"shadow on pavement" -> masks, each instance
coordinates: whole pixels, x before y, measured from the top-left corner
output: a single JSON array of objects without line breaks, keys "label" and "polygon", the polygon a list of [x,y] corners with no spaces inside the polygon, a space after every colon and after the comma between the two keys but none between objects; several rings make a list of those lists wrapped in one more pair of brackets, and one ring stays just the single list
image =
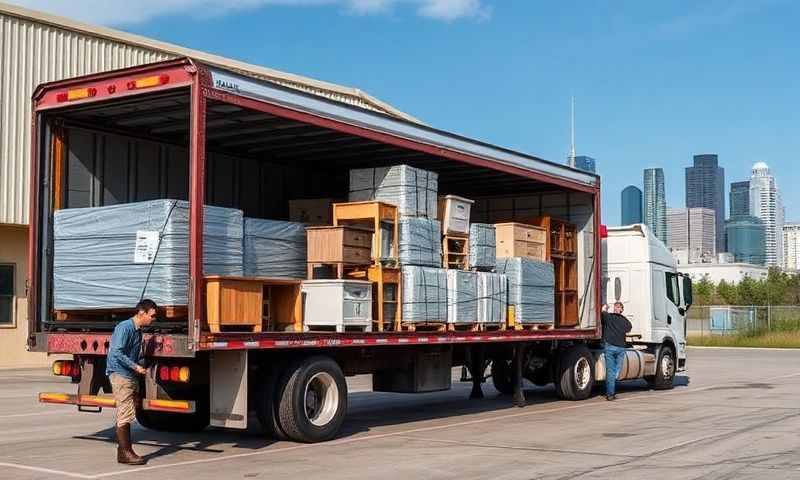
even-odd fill
[{"label": "shadow on pavement", "polygon": [[[499,394],[488,381],[483,387],[484,399],[469,399],[470,384],[465,382],[455,382],[451,391],[411,395],[405,394],[370,392],[353,392],[348,395],[349,413],[338,438],[344,438],[367,432],[380,427],[395,426],[433,420],[444,420],[494,411],[515,410],[510,396]],[[250,415],[251,421],[248,429],[239,431],[214,428],[192,433],[174,433],[149,430],[135,424],[133,435],[134,445],[161,447],[157,450],[144,456],[148,460],[171,455],[183,451],[191,451],[214,454],[224,454],[230,447],[251,450],[259,450],[279,442],[264,435],[254,415]],[[528,406],[561,403],[572,403],[558,399],[553,386],[539,387],[526,384],[525,392]],[[644,380],[618,382],[617,391],[623,394],[650,391]],[[89,435],[72,437],[78,439],[115,443],[115,429],[111,427]],[[680,389],[689,385],[689,376],[677,376],[674,385]],[[594,397],[602,398],[602,384],[595,386]]]}]

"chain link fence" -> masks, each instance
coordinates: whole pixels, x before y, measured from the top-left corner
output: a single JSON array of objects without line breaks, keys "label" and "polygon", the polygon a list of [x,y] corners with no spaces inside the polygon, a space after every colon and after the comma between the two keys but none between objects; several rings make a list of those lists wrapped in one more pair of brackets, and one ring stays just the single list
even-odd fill
[{"label": "chain link fence", "polygon": [[693,306],[689,309],[687,323],[687,334],[691,337],[699,337],[719,335],[756,335],[769,332],[779,332],[800,331],[800,305],[751,306],[733,305],[714,305],[712,306]]}]

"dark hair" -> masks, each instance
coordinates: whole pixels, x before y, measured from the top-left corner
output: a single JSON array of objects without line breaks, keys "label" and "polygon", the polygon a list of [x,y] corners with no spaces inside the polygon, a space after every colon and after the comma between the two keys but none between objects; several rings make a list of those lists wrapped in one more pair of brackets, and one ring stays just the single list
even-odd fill
[{"label": "dark hair", "polygon": [[157,306],[155,302],[149,299],[144,299],[139,301],[135,308],[136,308],[137,312],[142,312],[147,313],[152,309],[157,310]]}]

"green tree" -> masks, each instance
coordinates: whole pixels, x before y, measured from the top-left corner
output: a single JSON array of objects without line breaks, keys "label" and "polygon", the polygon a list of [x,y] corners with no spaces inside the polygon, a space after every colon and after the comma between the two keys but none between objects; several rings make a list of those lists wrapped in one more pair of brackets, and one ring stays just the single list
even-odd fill
[{"label": "green tree", "polygon": [[719,297],[723,303],[731,305],[738,305],[738,290],[736,286],[728,283],[724,280],[721,280],[718,285],[716,290]]},{"label": "green tree", "polygon": [[694,303],[700,305],[708,305],[712,303],[713,296],[715,292],[715,287],[714,283],[710,281],[708,274],[705,274],[697,283],[693,285],[693,289]]}]

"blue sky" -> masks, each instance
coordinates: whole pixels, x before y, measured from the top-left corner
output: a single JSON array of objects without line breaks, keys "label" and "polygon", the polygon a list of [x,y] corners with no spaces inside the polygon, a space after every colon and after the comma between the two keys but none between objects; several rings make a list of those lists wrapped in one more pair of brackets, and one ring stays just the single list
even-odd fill
[{"label": "blue sky", "polygon": [[783,193],[789,220],[800,220],[800,169],[795,168],[800,150],[800,3],[787,0],[739,0],[692,2],[612,2],[568,1],[563,2],[462,0],[143,0],[131,11],[128,3],[104,0],[33,0],[20,3],[162,40],[361,89],[437,127],[561,162],[569,151],[569,96],[577,97],[577,153],[596,157],[603,182],[603,220],[610,225],[619,222],[619,192],[628,184],[641,185],[642,169],[655,165],[665,169],[669,207],[684,207],[684,169],[695,153],[718,153],[728,182],[748,179],[751,165],[761,159],[769,164]]}]

